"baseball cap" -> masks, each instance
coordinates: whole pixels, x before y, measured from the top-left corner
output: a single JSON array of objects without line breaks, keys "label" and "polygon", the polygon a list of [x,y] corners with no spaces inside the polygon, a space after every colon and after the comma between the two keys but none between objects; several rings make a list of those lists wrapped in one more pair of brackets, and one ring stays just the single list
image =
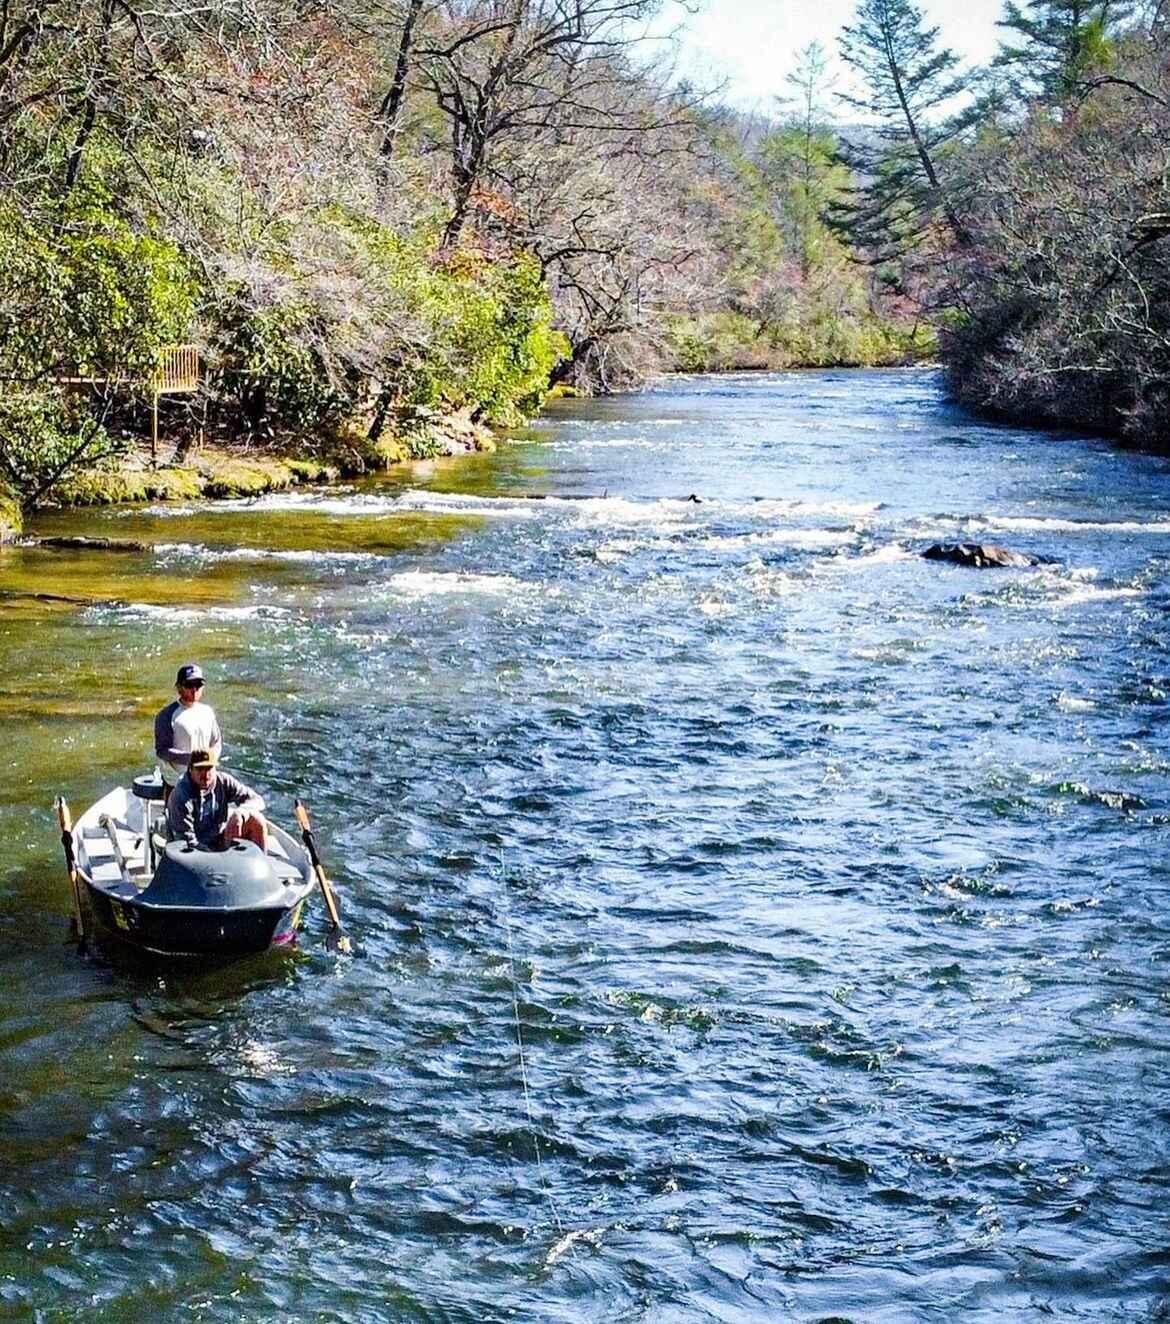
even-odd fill
[{"label": "baseball cap", "polygon": [[204,677],[201,669],[197,664],[189,663],[179,667],[176,679],[176,686],[184,686],[204,682]]},{"label": "baseball cap", "polygon": [[200,750],[191,752],[190,759],[190,768],[207,768],[214,767],[218,761],[218,753],[214,750]]}]

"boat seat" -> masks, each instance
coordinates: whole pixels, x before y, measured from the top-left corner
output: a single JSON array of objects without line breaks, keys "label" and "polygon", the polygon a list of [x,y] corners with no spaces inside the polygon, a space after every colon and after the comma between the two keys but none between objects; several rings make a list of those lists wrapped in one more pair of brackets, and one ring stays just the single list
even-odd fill
[{"label": "boat seat", "polygon": [[[121,873],[109,835],[104,828],[86,827],[82,832],[82,840],[86,859],[95,882],[106,887],[110,882],[121,878]],[[129,873],[133,876],[145,874],[147,866],[145,855],[145,837],[140,833],[127,829],[117,828],[119,845]]]}]

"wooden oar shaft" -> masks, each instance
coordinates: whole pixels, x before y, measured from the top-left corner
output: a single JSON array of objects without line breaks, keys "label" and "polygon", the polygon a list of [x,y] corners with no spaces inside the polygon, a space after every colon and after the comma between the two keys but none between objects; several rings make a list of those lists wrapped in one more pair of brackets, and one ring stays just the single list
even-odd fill
[{"label": "wooden oar shaft", "polygon": [[313,867],[319,883],[333,929],[339,932],[341,927],[340,915],[332,888],[326,876],[311,827],[307,811],[300,799],[294,801],[294,813],[302,832],[302,837],[308,850]]},{"label": "wooden oar shaft", "polygon": [[325,874],[323,867],[318,859],[313,865],[320,884],[332,926],[336,930],[340,928],[340,916],[333,890]]},{"label": "wooden oar shaft", "polygon": [[70,883],[73,907],[73,920],[78,940],[84,944],[85,934],[77,866],[74,848],[72,823],[69,809],[64,797],[58,797],[56,805],[67,872]]}]

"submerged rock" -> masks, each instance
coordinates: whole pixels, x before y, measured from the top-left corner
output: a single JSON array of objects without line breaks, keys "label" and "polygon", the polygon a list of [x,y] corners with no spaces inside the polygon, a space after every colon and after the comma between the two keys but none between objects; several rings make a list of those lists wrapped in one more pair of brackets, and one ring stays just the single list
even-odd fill
[{"label": "submerged rock", "polygon": [[1002,568],[1035,566],[1042,563],[1043,558],[1022,553],[998,545],[974,543],[936,543],[927,548],[922,554],[925,559],[936,560],[973,568]]}]

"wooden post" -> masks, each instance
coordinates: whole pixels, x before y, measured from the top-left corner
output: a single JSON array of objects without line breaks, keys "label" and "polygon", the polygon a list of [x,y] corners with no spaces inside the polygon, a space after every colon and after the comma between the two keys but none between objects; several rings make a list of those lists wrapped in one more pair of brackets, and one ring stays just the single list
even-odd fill
[{"label": "wooden post", "polygon": [[152,424],[151,447],[151,469],[157,468],[158,462],[158,443],[159,393],[156,388],[152,393]]}]

